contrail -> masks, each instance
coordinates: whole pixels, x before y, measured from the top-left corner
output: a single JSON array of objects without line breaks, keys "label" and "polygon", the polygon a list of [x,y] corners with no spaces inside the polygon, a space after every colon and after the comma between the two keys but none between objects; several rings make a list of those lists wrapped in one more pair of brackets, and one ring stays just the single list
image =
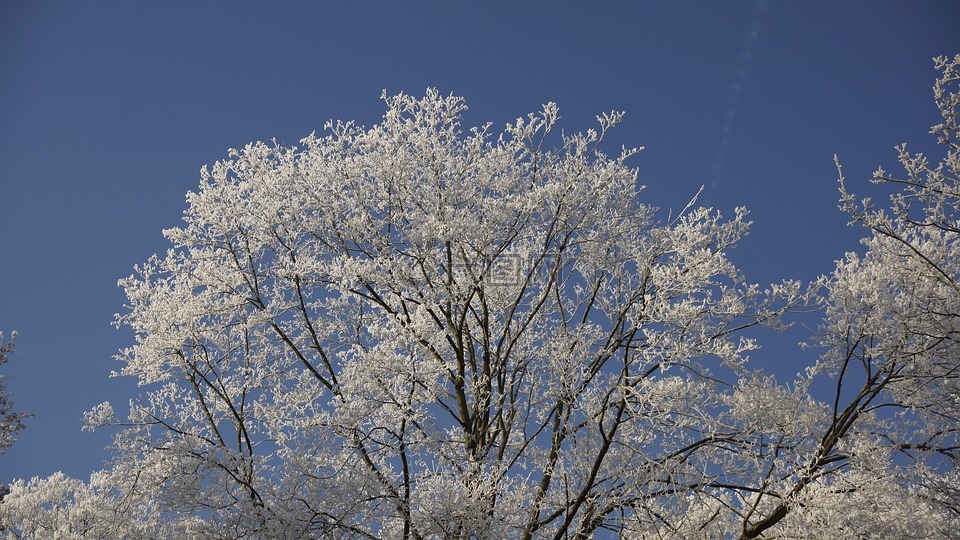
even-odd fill
[{"label": "contrail", "polygon": [[758,0],[754,3],[753,10],[754,16],[752,26],[745,36],[743,45],[738,57],[738,63],[734,73],[733,82],[728,86],[721,135],[714,161],[710,188],[717,188],[720,182],[722,170],[731,136],[733,121],[737,113],[738,107],[747,77],[749,63],[753,58],[753,47],[758,38],[762,23],[762,16],[767,7],[766,0]]}]

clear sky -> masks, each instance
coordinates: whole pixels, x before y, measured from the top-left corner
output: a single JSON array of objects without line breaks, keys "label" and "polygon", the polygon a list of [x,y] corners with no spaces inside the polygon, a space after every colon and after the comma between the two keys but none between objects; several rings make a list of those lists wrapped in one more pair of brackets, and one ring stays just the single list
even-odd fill
[{"label": "clear sky", "polygon": [[[81,413],[107,398],[120,406],[137,390],[134,381],[108,378],[116,351],[133,343],[133,336],[110,325],[125,300],[115,283],[152,254],[167,249],[160,230],[179,224],[185,193],[198,185],[198,169],[254,139],[293,144],[329,119],[353,119],[370,126],[382,115],[381,91],[420,94],[429,86],[467,98],[467,125],[490,121],[499,126],[550,101],[558,102],[566,131],[594,128],[594,114],[615,109],[627,111],[626,122],[611,134],[609,150],[617,153],[620,144],[647,147],[637,159],[645,202],[678,210],[704,184],[704,200],[726,213],[743,204],[752,210],[754,232],[733,255],[751,281],[765,283],[787,277],[809,279],[828,272],[861,235],[838,210],[834,153],[839,154],[854,190],[865,194],[870,173],[881,164],[895,171],[894,145],[905,141],[920,149],[932,145],[926,129],[938,118],[932,99],[932,56],[960,52],[960,1],[906,1],[448,2],[88,2],[58,3],[6,0],[0,10],[0,331],[19,330],[16,349],[4,371],[18,408],[35,414],[17,443],[0,458],[0,482],[61,471],[84,479],[106,459],[110,432],[81,433]],[[752,361],[784,379],[813,361],[812,353],[794,348],[795,334],[770,338]]]}]

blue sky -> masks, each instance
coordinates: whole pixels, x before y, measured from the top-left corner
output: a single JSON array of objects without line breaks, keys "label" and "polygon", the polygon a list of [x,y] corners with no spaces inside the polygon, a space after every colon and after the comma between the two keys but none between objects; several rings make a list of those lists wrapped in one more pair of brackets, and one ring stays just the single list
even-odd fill
[{"label": "blue sky", "polygon": [[[35,413],[17,443],[0,458],[0,482],[61,471],[84,479],[106,459],[109,432],[81,433],[81,413],[105,399],[122,404],[137,390],[134,381],[108,378],[116,350],[132,344],[133,336],[110,325],[125,300],[115,283],[153,253],[167,249],[160,230],[179,224],[185,193],[198,185],[198,169],[249,141],[273,139],[292,145],[330,119],[353,119],[370,126],[382,115],[381,90],[421,94],[429,86],[467,98],[467,125],[490,121],[499,126],[550,101],[558,102],[567,131],[592,128],[595,113],[625,109],[627,119],[609,138],[612,153],[622,144],[647,147],[637,159],[645,202],[678,210],[704,184],[704,200],[725,213],[742,204],[752,210],[753,233],[733,256],[751,281],[766,283],[786,277],[809,279],[828,272],[861,235],[838,210],[833,153],[838,153],[856,192],[869,193],[868,176],[879,164],[895,171],[895,143],[929,149],[928,127],[936,121],[931,56],[960,53],[960,3],[951,0],[916,2],[857,1],[511,2],[309,2],[288,3],[100,2],[55,3],[14,0],[0,5],[0,330],[20,333],[6,373],[17,408]],[[810,352],[794,348],[797,334],[769,337],[753,362],[786,378],[814,360]]]}]

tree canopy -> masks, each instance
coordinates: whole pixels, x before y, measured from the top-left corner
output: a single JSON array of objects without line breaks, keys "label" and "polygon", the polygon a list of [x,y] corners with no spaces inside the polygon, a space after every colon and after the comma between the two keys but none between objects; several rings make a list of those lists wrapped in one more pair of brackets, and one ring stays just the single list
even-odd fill
[{"label": "tree canopy", "polygon": [[[853,196],[841,176],[841,207],[868,230],[864,255],[848,254],[831,274],[809,285],[790,280],[764,287],[750,283],[727,257],[750,229],[746,209],[726,217],[693,201],[679,212],[664,213],[643,202],[630,148],[611,157],[603,152],[605,134],[623,118],[617,111],[598,116],[597,129],[558,135],[558,108],[551,103],[495,132],[490,125],[462,127],[463,99],[429,90],[424,97],[386,95],[383,120],[370,129],[339,121],[293,146],[253,143],[201,172],[200,189],[188,194],[183,226],[164,231],[172,247],[120,281],[129,303],[115,322],[136,332],[136,344],[121,352],[119,375],[137,377],[144,390],[121,416],[106,402],[86,414],[88,426],[117,428],[111,464],[84,482],[60,476],[16,482],[0,507],[0,523],[9,537],[386,538],[590,538],[608,531],[625,538],[948,537],[960,528],[956,462],[960,351],[960,167],[958,57],[939,59],[935,98],[945,121],[932,129],[947,154],[936,164],[902,147],[903,180],[878,170],[874,180],[898,187],[887,208]],[[781,328],[791,311],[823,307],[822,327],[809,341],[810,368],[795,381],[779,382],[750,365],[747,355],[758,348],[751,327]]]}]

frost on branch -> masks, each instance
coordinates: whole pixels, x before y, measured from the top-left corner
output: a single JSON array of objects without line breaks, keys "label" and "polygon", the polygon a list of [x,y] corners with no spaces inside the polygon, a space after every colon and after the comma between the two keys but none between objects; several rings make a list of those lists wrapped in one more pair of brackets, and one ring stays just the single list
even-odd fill
[{"label": "frost on branch", "polygon": [[[872,181],[897,186],[900,190],[890,197],[889,211],[874,208],[867,202],[858,207],[840,179],[844,207],[872,233],[863,242],[869,251],[862,257],[851,254],[837,267],[830,318],[834,321],[834,332],[825,336],[831,343],[846,342],[841,333],[871,338],[846,347],[895,372],[897,397],[910,406],[955,422],[960,415],[960,339],[960,195],[960,126],[957,115],[960,110],[960,54],[952,58],[940,57],[934,61],[941,74],[934,87],[934,96],[944,121],[930,128],[945,154],[935,165],[926,155],[907,152],[906,145],[898,147],[899,160],[906,176],[898,177],[879,169]],[[957,431],[954,423],[949,431]]]},{"label": "frost on branch", "polygon": [[112,405],[108,402],[102,402],[89,411],[84,414],[83,419],[83,429],[92,431],[98,427],[117,423]]}]

